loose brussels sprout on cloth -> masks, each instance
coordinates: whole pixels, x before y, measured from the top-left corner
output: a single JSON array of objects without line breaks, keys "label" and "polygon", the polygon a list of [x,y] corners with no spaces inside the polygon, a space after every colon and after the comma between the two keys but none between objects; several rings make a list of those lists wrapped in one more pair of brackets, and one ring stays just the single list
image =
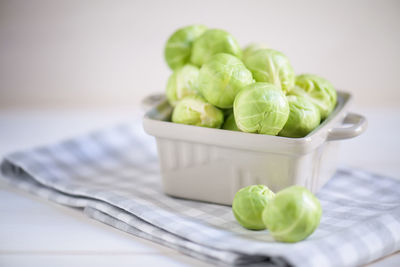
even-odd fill
[{"label": "loose brussels sprout on cloth", "polygon": [[243,49],[242,58],[242,59],[244,62],[246,58],[257,51],[262,49],[266,49],[270,48],[266,45],[261,43],[251,43]]},{"label": "loose brussels sprout on cloth", "polygon": [[199,69],[193,65],[188,64],[174,71],[169,78],[167,83],[166,94],[167,98],[169,102],[172,106],[176,106],[177,102],[183,98],[190,95],[194,95],[198,94],[196,87],[196,83],[199,73]]},{"label": "loose brussels sprout on cloth", "polygon": [[235,196],[232,205],[232,210],[235,217],[240,224],[244,227],[248,229],[255,230],[262,230],[266,228],[262,219],[262,215],[265,208],[269,202],[274,196],[274,193],[267,187],[263,185],[252,185],[243,188],[238,191]]},{"label": "loose brussels sprout on cloth", "polygon": [[318,227],[322,213],[321,205],[318,199],[309,191],[306,188],[298,186],[292,186],[277,193],[273,199],[267,205],[262,215],[263,221],[264,223],[275,240],[285,242],[297,242],[303,240],[313,233],[316,228]]},{"label": "loose brussels sprout on cloth", "polygon": [[226,130],[236,131],[240,131],[240,130],[237,126],[235,120],[234,115],[232,112],[225,120],[224,124],[223,124],[222,128]]},{"label": "loose brussels sprout on cloth", "polygon": [[220,128],[222,124],[224,119],[223,112],[217,108],[208,103],[200,96],[188,96],[179,101],[173,111],[172,116],[172,122],[184,124],[193,125],[212,128]]},{"label": "loose brussels sprout on cloth", "polygon": [[238,58],[229,54],[221,53],[215,55],[205,64],[201,67],[198,79],[198,83],[197,85],[198,89],[208,102],[220,108],[231,108],[237,93],[247,85],[253,82],[252,74]]},{"label": "loose brussels sprout on cloth", "polygon": [[332,84],[327,80],[323,78],[316,75],[308,74],[304,74],[296,76],[295,88],[289,94],[304,96],[309,97],[313,104],[319,109],[321,118],[322,120],[328,117],[328,116],[336,106],[337,97],[337,93]]},{"label": "loose brussels sprout on cloth", "polygon": [[235,38],[227,32],[223,30],[217,29],[210,29],[205,32],[198,38],[194,41],[192,51],[191,58],[191,62],[196,65],[201,66],[205,63],[214,55],[220,53],[225,53],[230,54],[236,56],[240,58],[242,54],[241,48]]},{"label": "loose brussels sprout on cloth", "polygon": [[282,89],[285,93],[291,90],[294,85],[295,80],[295,76],[294,71],[288,59],[285,55],[278,51],[270,49],[261,49],[249,55],[248,57],[244,58],[244,62],[247,68],[252,72],[254,79],[258,82],[266,82],[271,83]]},{"label": "loose brussels sprout on cloth", "polygon": [[239,129],[244,132],[257,133],[273,135],[277,135],[283,128],[289,116],[289,105],[285,95],[282,91],[274,85],[269,83],[253,83],[244,88],[236,97],[234,103],[234,114],[236,123]]},{"label": "loose brussels sprout on cloth", "polygon": [[287,97],[289,105],[290,111],[288,119],[284,127],[279,133],[280,136],[297,138],[304,137],[314,129],[320,124],[320,115],[319,110],[308,98],[301,96],[296,96],[292,95]]},{"label": "loose brussels sprout on cloth", "polygon": [[191,55],[193,41],[207,30],[207,27],[202,25],[193,25],[185,27],[179,29],[172,34],[167,41],[164,52],[166,62],[171,69],[175,69],[181,67],[186,64],[189,63]]}]

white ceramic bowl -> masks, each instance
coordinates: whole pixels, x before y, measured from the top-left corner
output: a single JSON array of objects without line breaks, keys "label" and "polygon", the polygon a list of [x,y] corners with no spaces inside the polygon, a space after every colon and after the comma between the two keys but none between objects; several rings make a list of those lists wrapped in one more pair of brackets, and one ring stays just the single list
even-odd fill
[{"label": "white ceramic bowl", "polygon": [[266,185],[275,192],[292,185],[301,185],[315,193],[331,178],[337,167],[339,140],[351,138],[359,135],[366,129],[367,121],[363,116],[348,112],[351,95],[345,92],[338,92],[338,102],[336,108],[322,124],[304,138],[293,138],[247,133],[179,124],[168,122],[172,109],[162,95],[151,96],[144,101],[148,104],[157,103],[145,114],[143,123],[145,131],[156,138],[161,169],[163,187],[166,194],[173,196],[189,199],[231,205],[235,193],[242,187],[253,184],[262,184]]}]

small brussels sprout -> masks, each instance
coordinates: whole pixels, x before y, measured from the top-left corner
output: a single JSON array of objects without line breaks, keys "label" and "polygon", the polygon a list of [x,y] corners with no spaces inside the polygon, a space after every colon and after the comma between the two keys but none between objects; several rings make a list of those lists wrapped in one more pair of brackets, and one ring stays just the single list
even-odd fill
[{"label": "small brussels sprout", "polygon": [[179,29],[172,34],[167,41],[164,51],[165,59],[169,67],[174,70],[175,69],[181,67],[186,64],[189,63],[191,54],[193,41],[207,30],[207,27],[202,25],[193,25],[185,27]]},{"label": "small brussels sprout", "polygon": [[167,98],[171,106],[176,106],[177,102],[183,98],[190,95],[195,95],[199,93],[196,89],[196,83],[199,73],[199,69],[193,65],[188,64],[183,67],[175,70],[171,75],[168,80],[167,84],[166,93]]},{"label": "small brussels sprout", "polygon": [[254,79],[258,82],[266,82],[271,83],[282,89],[285,92],[289,92],[294,85],[295,80],[295,76],[294,71],[288,59],[285,55],[278,51],[270,49],[261,49],[249,55],[248,57],[244,58],[244,62],[247,68],[252,72]]},{"label": "small brussels sprout", "polygon": [[263,185],[253,185],[242,188],[238,191],[235,196],[233,201],[232,208],[233,213],[237,221],[244,227],[251,230],[262,230],[266,228],[262,217],[263,212],[265,208],[274,196],[274,193],[267,187]]},{"label": "small brussels sprout", "polygon": [[225,119],[226,118],[231,114],[233,113],[233,108],[228,108],[230,109],[224,109],[222,110],[224,114]]},{"label": "small brussels sprout", "polygon": [[290,95],[287,98],[289,105],[290,110],[289,117],[284,127],[279,133],[280,136],[290,137],[297,138],[304,137],[313,130],[320,124],[320,114],[318,108],[306,97]]},{"label": "small brussels sprout", "polygon": [[257,51],[262,49],[266,49],[270,48],[266,45],[261,43],[251,43],[243,49],[242,59],[244,62],[246,58]]},{"label": "small brussels sprout", "polygon": [[296,85],[289,94],[309,97],[312,103],[318,108],[320,112],[321,120],[325,120],[332,111],[336,107],[337,95],[336,91],[331,83],[327,80],[323,78],[316,75],[308,74],[305,74],[296,76]]},{"label": "small brussels sprout", "polygon": [[232,112],[225,120],[224,124],[223,124],[222,128],[226,130],[236,131],[240,131],[240,130],[237,126],[235,120],[234,115]]},{"label": "small brussels sprout", "polygon": [[198,79],[198,89],[208,102],[220,108],[231,108],[233,104],[235,97],[240,90],[247,85],[253,82],[252,74],[244,65],[241,60],[229,54],[221,53],[215,55],[205,64],[201,67]]},{"label": "small brussels sprout", "polygon": [[223,112],[217,108],[208,103],[200,96],[187,96],[178,102],[172,113],[172,122],[184,124],[193,125],[212,128],[220,128],[222,124],[224,119]]},{"label": "small brussels sprout", "polygon": [[318,227],[322,213],[322,209],[319,200],[309,191],[306,188],[298,186],[292,186],[277,193],[273,199],[267,205],[262,215],[263,221],[264,223],[275,240],[285,242],[297,242],[303,240],[313,233],[316,228]]},{"label": "small brussels sprout", "polygon": [[205,32],[198,38],[194,41],[193,46],[191,57],[191,62],[196,65],[201,66],[205,63],[214,55],[220,53],[225,53],[230,54],[236,56],[240,58],[242,54],[241,49],[238,43],[232,35],[227,32],[223,30],[217,29],[210,29]]},{"label": "small brussels sprout", "polygon": [[239,129],[244,132],[257,133],[272,135],[277,135],[283,128],[289,116],[289,106],[286,97],[282,91],[274,85],[269,83],[253,83],[244,88],[235,98],[233,109],[236,123]]}]

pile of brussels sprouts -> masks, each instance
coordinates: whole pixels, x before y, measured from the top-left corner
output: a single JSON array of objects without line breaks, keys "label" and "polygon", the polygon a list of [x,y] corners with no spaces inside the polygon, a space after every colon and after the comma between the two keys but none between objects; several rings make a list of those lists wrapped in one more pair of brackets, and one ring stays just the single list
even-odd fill
[{"label": "pile of brussels sprouts", "polygon": [[168,40],[165,47],[165,58],[168,65],[173,71],[168,80],[166,91],[166,95],[169,102],[174,108],[172,116],[172,122],[192,125],[261,134],[278,135],[288,137],[304,137],[319,125],[332,111],[336,104],[337,94],[332,84],[324,78],[310,74],[306,74],[295,76],[293,69],[287,57],[280,52],[258,44],[250,45],[243,50],[233,36],[224,30],[216,29],[210,29],[202,25],[192,25],[176,30]]},{"label": "pile of brussels sprouts", "polygon": [[232,208],[235,217],[239,223],[244,227],[251,230],[262,230],[267,229],[275,240],[283,242],[297,242],[306,238],[314,232],[319,225],[322,212],[321,206],[318,199],[309,191],[305,187],[295,186],[289,187],[275,194],[267,187],[263,185],[252,185],[241,189],[237,192],[233,201]]}]

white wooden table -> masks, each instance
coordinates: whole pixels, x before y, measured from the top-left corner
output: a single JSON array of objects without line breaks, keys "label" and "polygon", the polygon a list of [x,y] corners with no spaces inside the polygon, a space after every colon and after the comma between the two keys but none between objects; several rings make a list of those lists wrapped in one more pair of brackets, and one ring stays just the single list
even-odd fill
[{"label": "white wooden table", "polygon": [[[13,188],[0,181],[0,266],[193,266],[211,266],[205,263],[181,254],[173,250],[122,232],[88,218],[79,210],[58,205]],[[38,110],[0,111],[0,157],[12,151],[47,143],[55,142],[61,139],[84,133],[89,130],[107,126],[123,121],[129,121],[137,111],[133,110]],[[398,137],[400,129],[400,108],[398,109],[372,109],[359,111],[369,119],[369,128],[365,134],[355,139],[341,142],[341,163],[400,178],[400,141]],[[396,253],[373,263],[369,266],[400,266],[400,254]]]}]

